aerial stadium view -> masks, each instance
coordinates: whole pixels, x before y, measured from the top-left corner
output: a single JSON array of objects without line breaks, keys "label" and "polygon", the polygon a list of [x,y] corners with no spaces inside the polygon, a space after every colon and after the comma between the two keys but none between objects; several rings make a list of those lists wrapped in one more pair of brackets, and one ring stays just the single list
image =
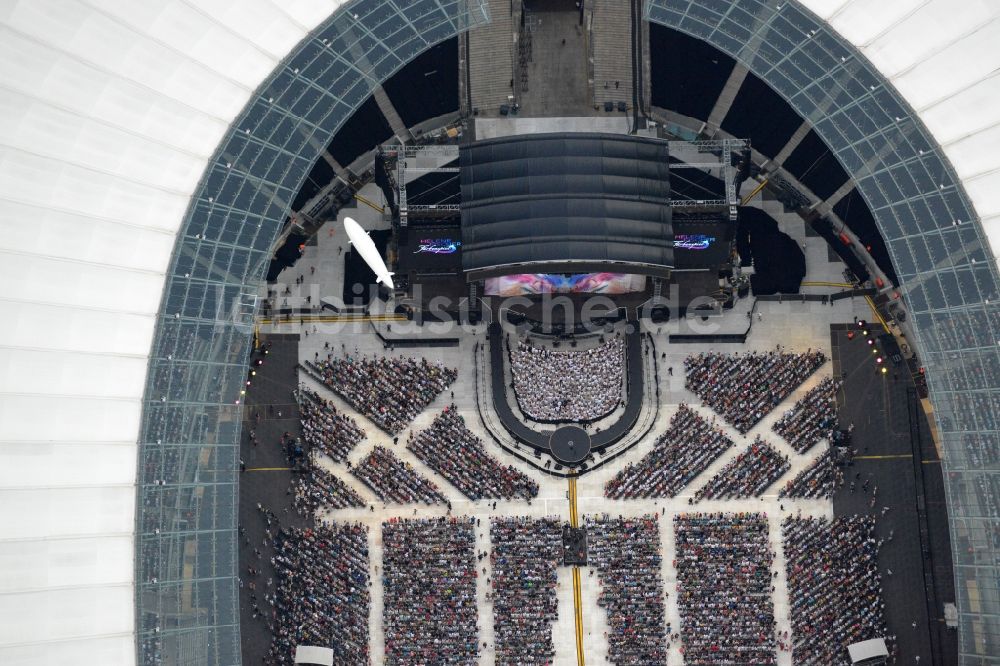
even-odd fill
[{"label": "aerial stadium view", "polygon": [[1000,664],[1000,151],[1000,6],[985,0],[126,0],[0,0],[0,210],[4,321],[0,333],[0,664],[691,665]]}]

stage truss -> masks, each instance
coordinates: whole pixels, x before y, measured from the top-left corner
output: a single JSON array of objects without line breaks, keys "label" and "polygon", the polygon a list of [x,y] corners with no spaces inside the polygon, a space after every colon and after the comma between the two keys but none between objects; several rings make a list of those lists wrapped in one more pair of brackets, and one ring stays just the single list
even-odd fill
[{"label": "stage truss", "polygon": [[[720,198],[692,199],[670,199],[670,208],[704,211],[727,211],[731,221],[735,222],[739,200],[737,190],[737,167],[734,163],[734,157],[749,149],[749,141],[742,139],[721,139],[692,141],[668,140],[669,154],[681,160],[668,166],[672,172],[698,168],[724,181],[724,190]],[[458,173],[459,146],[454,144],[444,145],[408,145],[391,144],[384,147],[386,157],[396,160],[395,171],[395,186],[399,210],[399,226],[407,227],[410,214],[418,214],[421,218],[452,217],[460,211],[460,204],[408,204],[406,183],[429,172]]]},{"label": "stage truss", "polygon": [[460,208],[459,204],[409,204],[407,200],[407,182],[431,172],[446,173],[458,173],[459,146],[454,144],[442,145],[416,145],[404,146],[394,144],[383,147],[387,158],[396,158],[395,177],[396,195],[399,208],[399,226],[407,227],[410,214],[419,214],[421,218],[453,217],[459,213]]}]

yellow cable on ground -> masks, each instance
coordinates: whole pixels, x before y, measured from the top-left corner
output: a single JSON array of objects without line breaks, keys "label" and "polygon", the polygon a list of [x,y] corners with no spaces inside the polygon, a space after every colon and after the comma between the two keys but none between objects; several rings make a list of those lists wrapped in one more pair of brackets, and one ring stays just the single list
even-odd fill
[{"label": "yellow cable on ground", "polygon": [[380,213],[384,213],[384,207],[379,206],[363,196],[359,194],[355,194],[354,197],[356,200],[367,205]]},{"label": "yellow cable on ground", "polygon": [[745,205],[751,200],[765,187],[768,182],[767,178],[756,187],[756,188],[741,201],[740,205]]},{"label": "yellow cable on ground", "polygon": [[[583,646],[582,591],[579,567],[575,566],[572,568],[574,603],[574,612],[577,656],[578,666],[585,666]],[[578,528],[577,499],[576,477],[569,477],[570,525]]]},{"label": "yellow cable on ground", "polygon": [[355,322],[359,323],[376,322],[396,322],[407,321],[406,315],[399,315],[393,314],[389,315],[354,316],[344,315],[316,316],[313,317],[305,316],[296,317],[292,319],[272,318],[261,318],[258,323],[262,324],[319,323],[346,323]]},{"label": "yellow cable on ground", "polygon": [[850,283],[843,283],[823,281],[807,281],[800,284],[803,286],[831,286],[836,287],[849,288],[855,286]]},{"label": "yellow cable on ground", "polygon": [[853,457],[853,460],[882,460],[905,459],[912,459],[912,454],[891,454],[889,455],[865,455]]},{"label": "yellow cable on ground", "polygon": [[874,315],[878,320],[881,324],[886,333],[891,333],[891,332],[882,316],[878,311],[874,303],[872,298],[869,296],[865,296],[866,299]]},{"label": "yellow cable on ground", "polygon": [[573,567],[572,574],[573,572],[574,600],[575,610],[576,642],[578,666],[585,666],[584,651],[583,652],[582,618],[581,597],[582,597],[579,567]]},{"label": "yellow cable on ground", "polygon": [[571,476],[568,480],[569,484],[570,517],[571,526],[575,528],[578,527],[576,485],[576,478]]}]

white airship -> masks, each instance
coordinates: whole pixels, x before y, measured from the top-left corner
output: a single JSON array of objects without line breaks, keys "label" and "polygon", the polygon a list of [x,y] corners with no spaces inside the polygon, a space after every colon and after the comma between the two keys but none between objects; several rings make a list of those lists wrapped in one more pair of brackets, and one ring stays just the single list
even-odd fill
[{"label": "white airship", "polygon": [[390,290],[394,290],[394,285],[391,277],[393,273],[389,271],[383,259],[370,236],[356,221],[349,217],[344,218],[344,227],[349,239],[349,243],[355,248],[366,263],[376,275],[376,282],[385,284]]}]

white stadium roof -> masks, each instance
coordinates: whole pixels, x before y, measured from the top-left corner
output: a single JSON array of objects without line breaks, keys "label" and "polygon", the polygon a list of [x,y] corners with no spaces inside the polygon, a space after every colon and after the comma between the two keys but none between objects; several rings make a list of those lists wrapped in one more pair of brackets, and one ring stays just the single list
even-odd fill
[{"label": "white stadium roof", "polygon": [[802,0],[803,4],[859,49],[915,110],[950,160],[974,205],[989,238],[994,258],[1000,256],[1000,87],[1000,2],[984,0]]},{"label": "white stadium roof", "polygon": [[1,0],[0,7],[0,279],[3,316],[0,339],[0,664],[84,663],[125,665],[135,662],[134,531],[137,442],[148,357],[175,237],[196,186],[225,132],[258,87],[290,50],[341,4],[338,0],[220,0],[133,2],[126,0]]},{"label": "white stadium roof", "polygon": [[[299,42],[341,4],[335,0],[0,0],[0,298],[5,315],[0,330],[0,658],[4,665],[75,663],[124,665],[135,662],[134,524],[137,443],[149,354],[168,264],[187,207],[214,151],[255,90]],[[952,161],[991,238],[995,257],[1000,239],[1000,4],[991,0],[803,0],[805,4],[861,50],[916,109]]]}]

